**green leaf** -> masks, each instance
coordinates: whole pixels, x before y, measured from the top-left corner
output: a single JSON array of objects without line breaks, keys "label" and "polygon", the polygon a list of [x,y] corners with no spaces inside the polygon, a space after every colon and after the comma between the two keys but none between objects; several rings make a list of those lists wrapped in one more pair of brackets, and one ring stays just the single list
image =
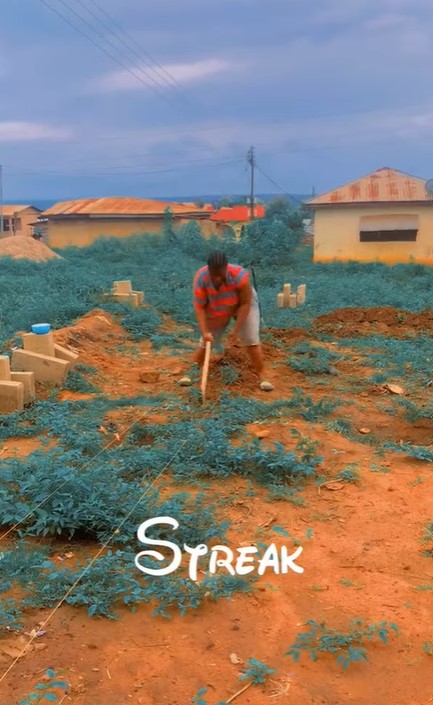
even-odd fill
[{"label": "green leaf", "polygon": [[53,688],[58,688],[67,689],[69,688],[69,684],[65,681],[59,680],[58,681],[54,681],[50,682],[50,687]]}]

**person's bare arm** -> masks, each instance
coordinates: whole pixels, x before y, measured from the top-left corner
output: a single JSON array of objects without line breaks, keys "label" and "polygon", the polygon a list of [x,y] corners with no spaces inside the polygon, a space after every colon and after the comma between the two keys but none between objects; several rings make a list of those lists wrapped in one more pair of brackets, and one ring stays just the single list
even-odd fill
[{"label": "person's bare arm", "polygon": [[252,298],[252,289],[251,285],[248,280],[240,289],[239,293],[240,297],[240,305],[238,311],[237,318],[235,326],[233,330],[233,335],[237,337],[242,326],[245,322],[248,317],[251,308]]},{"label": "person's bare arm", "polygon": [[209,340],[212,341],[212,337],[208,330],[207,320],[205,308],[196,306],[195,311],[196,316],[197,320],[200,330],[202,336],[205,341]]}]

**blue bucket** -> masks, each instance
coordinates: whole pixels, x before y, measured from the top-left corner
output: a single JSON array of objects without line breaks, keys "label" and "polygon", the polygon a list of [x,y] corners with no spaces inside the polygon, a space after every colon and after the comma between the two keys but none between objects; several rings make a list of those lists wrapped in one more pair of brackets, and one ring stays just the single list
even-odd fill
[{"label": "blue bucket", "polygon": [[51,331],[51,325],[47,323],[42,323],[44,324],[36,324],[31,326],[32,332],[37,335],[41,335],[46,334]]}]

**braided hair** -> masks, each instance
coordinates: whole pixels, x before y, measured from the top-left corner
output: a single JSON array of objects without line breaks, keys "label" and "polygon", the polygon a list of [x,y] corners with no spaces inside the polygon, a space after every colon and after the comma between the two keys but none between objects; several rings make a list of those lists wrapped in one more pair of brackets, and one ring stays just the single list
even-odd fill
[{"label": "braided hair", "polygon": [[209,256],[207,262],[208,267],[211,272],[216,272],[226,267],[228,263],[228,259],[226,254],[221,251],[213,251]]}]

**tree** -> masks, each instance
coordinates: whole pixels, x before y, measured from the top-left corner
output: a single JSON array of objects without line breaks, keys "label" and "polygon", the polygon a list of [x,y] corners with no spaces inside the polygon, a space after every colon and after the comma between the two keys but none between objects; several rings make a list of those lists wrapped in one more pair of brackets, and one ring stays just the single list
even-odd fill
[{"label": "tree", "polygon": [[269,201],[266,211],[266,216],[268,219],[284,223],[289,228],[295,231],[302,230],[302,223],[304,216],[303,211],[299,208],[293,208],[288,198],[281,196],[277,196]]}]

